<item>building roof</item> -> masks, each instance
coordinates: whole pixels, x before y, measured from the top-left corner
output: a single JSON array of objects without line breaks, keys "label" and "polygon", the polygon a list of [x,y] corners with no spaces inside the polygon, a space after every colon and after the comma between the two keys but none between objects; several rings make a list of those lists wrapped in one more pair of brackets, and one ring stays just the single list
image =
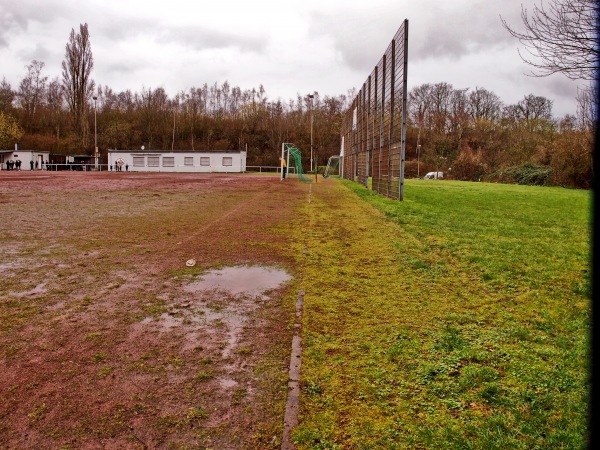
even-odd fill
[{"label": "building roof", "polygon": [[8,150],[4,149],[0,149],[0,154],[15,153],[23,152],[38,153],[49,153],[49,151],[43,150],[36,150],[22,149],[16,150],[12,149]]},{"label": "building roof", "polygon": [[159,150],[125,149],[108,149],[107,152],[112,153],[136,153],[153,154],[176,153],[204,154],[211,153],[239,153],[246,152],[243,150]]}]

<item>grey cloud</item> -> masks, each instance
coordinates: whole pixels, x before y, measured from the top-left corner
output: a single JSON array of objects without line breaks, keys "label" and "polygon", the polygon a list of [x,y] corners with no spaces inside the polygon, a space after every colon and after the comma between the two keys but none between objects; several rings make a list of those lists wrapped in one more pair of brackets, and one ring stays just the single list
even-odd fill
[{"label": "grey cloud", "polygon": [[19,55],[22,59],[26,61],[30,61],[35,60],[45,62],[56,58],[52,58],[55,56],[53,52],[49,51],[46,47],[38,43],[35,48],[31,50],[20,52]]},{"label": "grey cloud", "polygon": [[9,7],[8,2],[3,0],[0,5],[0,9],[4,12],[0,16],[0,47],[8,47],[10,38],[14,34],[26,30],[27,26],[27,18],[17,10],[13,10]]},{"label": "grey cloud", "polygon": [[193,27],[179,27],[165,30],[161,32],[157,41],[163,43],[170,43],[172,42],[188,46],[196,50],[219,49],[233,47],[246,51],[260,52],[266,48],[268,40],[265,36],[247,36],[227,32],[210,30],[205,28]]},{"label": "grey cloud", "polygon": [[465,12],[455,11],[443,18],[435,17],[429,17],[424,20],[414,23],[412,28],[413,33],[409,41],[409,50],[412,46],[411,57],[415,60],[444,57],[459,58],[471,53],[476,53],[506,46],[513,40],[510,34],[503,29],[498,14],[491,12],[478,14],[478,8],[473,8],[468,14],[460,16]]},{"label": "grey cloud", "polygon": [[137,70],[143,65],[139,62],[130,61],[126,62],[119,62],[107,64],[106,69],[108,73],[123,74],[128,74],[128,75]]},{"label": "grey cloud", "polygon": [[118,17],[114,17],[104,16],[100,22],[98,31],[90,29],[91,38],[95,33],[109,40],[118,42],[139,35],[155,35],[160,27],[156,22],[149,19],[139,18],[128,18],[124,20]]},{"label": "grey cloud", "polygon": [[17,2],[9,0],[0,0],[0,9],[2,13],[0,16],[0,47],[7,47],[13,37],[19,37],[22,33],[27,31],[30,23],[35,22],[46,24],[53,22],[57,18],[67,17],[70,11],[63,5],[55,1],[46,1],[42,2],[29,0],[21,0]]},{"label": "grey cloud", "polygon": [[[373,67],[384,52],[386,48],[379,48],[390,43],[395,31],[390,31],[389,40],[382,39],[384,30],[394,28],[393,21],[389,17],[377,22],[367,14],[358,14],[351,11],[341,11],[335,17],[318,13],[311,14],[310,34],[332,38],[336,50],[350,68],[365,71]],[[398,22],[397,28],[403,19]],[[373,48],[377,48],[375,54]]]},{"label": "grey cloud", "polygon": [[[417,61],[432,58],[448,58],[457,59],[468,54],[482,52],[517,44],[507,31],[502,28],[500,15],[510,23],[520,23],[520,5],[502,0],[466,0],[462,2],[440,2],[433,0],[423,0],[417,4],[397,1],[377,10],[341,11],[335,17],[312,13],[311,32],[332,37],[337,51],[350,68],[366,71],[374,67],[392,39],[394,34],[405,18],[409,19],[409,61]],[[525,4],[532,0],[524,0]]]},{"label": "grey cloud", "polygon": [[[561,97],[569,99],[573,99],[577,94],[577,85],[571,80],[563,76],[559,75],[551,77],[548,84],[550,92],[557,97]],[[584,87],[584,83],[580,85],[580,89]]]},{"label": "grey cloud", "polygon": [[[187,26],[183,27],[171,26],[166,26],[155,20],[147,18],[129,18],[122,20],[116,18],[106,17],[98,23],[102,24],[97,33],[111,41],[118,42],[140,36],[146,36],[153,41],[164,44],[173,43],[186,46],[196,50],[217,49],[232,47],[236,47],[242,50],[259,52],[265,49],[269,41],[264,35],[250,36],[239,33],[208,29],[204,27]],[[95,31],[91,28],[90,32],[93,39]]]}]

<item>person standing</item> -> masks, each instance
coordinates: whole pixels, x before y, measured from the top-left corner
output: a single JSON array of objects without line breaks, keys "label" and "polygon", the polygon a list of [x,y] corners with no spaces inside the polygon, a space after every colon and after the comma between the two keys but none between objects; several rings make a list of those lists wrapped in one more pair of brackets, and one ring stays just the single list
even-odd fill
[{"label": "person standing", "polygon": [[282,179],[284,180],[286,177],[287,165],[285,159],[280,157],[282,174]]}]

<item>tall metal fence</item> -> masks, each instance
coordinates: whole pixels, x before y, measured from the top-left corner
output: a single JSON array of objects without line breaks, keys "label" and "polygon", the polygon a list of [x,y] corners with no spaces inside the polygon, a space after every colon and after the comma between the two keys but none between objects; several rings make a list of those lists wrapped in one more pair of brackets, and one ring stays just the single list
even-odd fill
[{"label": "tall metal fence", "polygon": [[342,125],[342,140],[340,174],[344,178],[356,181],[368,187],[370,177],[372,181],[372,189],[383,195],[400,200],[404,198],[404,170],[406,131],[408,22],[406,18],[389,45],[385,53],[363,85],[344,118]]}]

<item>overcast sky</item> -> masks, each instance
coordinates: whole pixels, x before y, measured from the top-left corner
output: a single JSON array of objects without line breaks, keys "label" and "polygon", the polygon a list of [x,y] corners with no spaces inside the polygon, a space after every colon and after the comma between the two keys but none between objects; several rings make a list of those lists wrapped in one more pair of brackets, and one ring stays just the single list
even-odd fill
[{"label": "overcast sky", "polygon": [[426,83],[448,82],[455,88],[485,88],[497,94],[505,104],[514,104],[528,94],[544,96],[554,101],[553,115],[576,114],[577,83],[560,75],[544,78],[526,76],[532,70],[518,56],[519,43],[501,26],[500,15],[516,28],[520,27],[521,4],[530,7],[541,0],[277,0],[270,1],[252,0],[160,0],[0,0],[0,74],[16,89],[26,73],[25,66],[35,59],[45,63],[44,73],[50,80],[61,76],[61,64],[71,29],[79,33],[79,24],[88,23],[94,61],[93,77],[95,81],[116,91],[163,87],[171,97],[181,90],[227,81],[233,86],[249,89],[263,85],[270,100],[287,100],[316,91],[321,95],[338,95],[362,86],[405,18],[409,20],[408,89]]}]

